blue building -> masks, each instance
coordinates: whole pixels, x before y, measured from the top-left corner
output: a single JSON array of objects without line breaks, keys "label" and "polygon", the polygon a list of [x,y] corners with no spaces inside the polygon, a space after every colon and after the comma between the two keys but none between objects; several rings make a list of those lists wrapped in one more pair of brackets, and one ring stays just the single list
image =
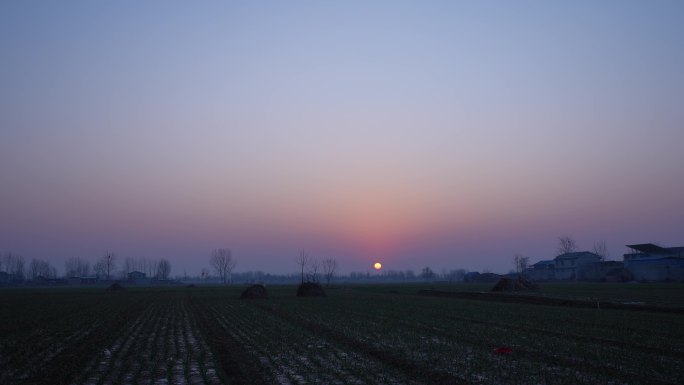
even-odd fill
[{"label": "blue building", "polygon": [[651,243],[643,244],[625,245],[632,250],[629,254],[624,254],[624,266],[633,276],[636,281],[684,281],[684,247],[674,247],[666,248]]}]

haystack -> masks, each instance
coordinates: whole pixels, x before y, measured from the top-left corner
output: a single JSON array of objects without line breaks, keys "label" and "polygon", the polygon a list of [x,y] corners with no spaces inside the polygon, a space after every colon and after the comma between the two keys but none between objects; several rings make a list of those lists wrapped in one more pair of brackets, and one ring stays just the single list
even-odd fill
[{"label": "haystack", "polygon": [[113,283],[113,284],[106,288],[107,291],[122,291],[127,290],[117,282]]},{"label": "haystack", "polygon": [[325,297],[326,295],[324,290],[320,284],[312,282],[306,282],[299,285],[297,291],[297,297]]},{"label": "haystack", "polygon": [[264,285],[259,284],[255,284],[246,288],[242,293],[240,297],[242,299],[264,299],[268,298],[268,294],[266,289]]}]

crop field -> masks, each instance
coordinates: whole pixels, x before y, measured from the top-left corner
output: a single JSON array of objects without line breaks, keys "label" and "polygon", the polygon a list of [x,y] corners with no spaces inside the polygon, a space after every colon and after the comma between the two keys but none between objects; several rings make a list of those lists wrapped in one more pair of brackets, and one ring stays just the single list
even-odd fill
[{"label": "crop field", "polygon": [[[684,384],[684,312],[682,308],[684,285],[564,285],[551,285],[541,295],[550,297],[652,304],[676,311],[628,310],[558,306],[416,295],[431,285],[403,285],[347,286],[328,289],[325,298],[295,298],[295,286],[269,287],[269,300],[238,300],[242,287],[134,288],[118,292],[106,292],[102,288],[37,290],[17,289],[0,290],[0,384],[67,384],[72,385],[129,384],[602,384]],[[486,290],[479,286],[439,286],[440,290]]]}]

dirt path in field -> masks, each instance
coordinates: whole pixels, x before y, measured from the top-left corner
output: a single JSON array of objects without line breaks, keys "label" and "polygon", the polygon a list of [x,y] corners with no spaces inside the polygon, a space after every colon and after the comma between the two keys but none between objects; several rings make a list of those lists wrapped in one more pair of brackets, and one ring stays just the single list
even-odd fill
[{"label": "dirt path in field", "polygon": [[560,332],[534,327],[516,326],[509,323],[481,320],[464,317],[448,316],[447,319],[451,321],[465,322],[475,324],[486,325],[496,327],[507,330],[513,330],[525,332],[531,335],[543,335],[567,339],[574,341],[581,341],[599,344],[605,346],[611,346],[619,348],[637,350],[646,353],[662,355],[677,358],[684,356],[684,351],[678,351],[651,346],[642,345],[635,342],[629,342],[600,337],[583,335],[567,332]]},{"label": "dirt path in field", "polygon": [[427,289],[418,291],[418,295],[436,297],[452,298],[511,303],[517,303],[537,305],[558,306],[578,308],[607,309],[611,309],[652,312],[680,314],[684,314],[684,307],[671,307],[640,304],[628,304],[600,301],[592,301],[576,300],[557,298],[538,296],[494,293],[484,292],[459,292],[443,291],[431,289]]}]

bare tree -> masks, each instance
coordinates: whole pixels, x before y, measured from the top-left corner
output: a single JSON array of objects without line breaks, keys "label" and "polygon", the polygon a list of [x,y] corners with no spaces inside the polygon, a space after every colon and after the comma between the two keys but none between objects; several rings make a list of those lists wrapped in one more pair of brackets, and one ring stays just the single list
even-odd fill
[{"label": "bare tree", "polygon": [[594,253],[600,256],[601,257],[601,261],[605,261],[609,256],[607,245],[605,241],[605,240],[594,241],[593,249]]},{"label": "bare tree", "polygon": [[568,236],[562,236],[558,238],[559,242],[558,253],[560,255],[577,251],[577,246],[576,242],[572,237]]},{"label": "bare tree", "polygon": [[72,277],[84,277],[90,275],[90,263],[87,261],[79,257],[70,257],[65,262],[65,275],[67,278]]},{"label": "bare tree", "polygon": [[305,268],[309,262],[310,259],[308,254],[303,248],[296,260],[296,263],[300,266],[301,270],[301,283],[305,283],[305,279],[304,272]]},{"label": "bare tree", "polygon": [[143,259],[143,271],[146,275],[148,277],[152,277],[156,274],[156,270],[158,263],[159,262],[153,259]]},{"label": "bare tree", "polygon": [[421,270],[421,274],[420,274],[423,279],[428,280],[433,279],[435,276],[435,274],[431,268],[426,266]]},{"label": "bare tree", "polygon": [[233,260],[231,250],[227,248],[220,248],[212,251],[210,259],[210,265],[216,272],[219,276],[223,284],[226,284],[230,279],[233,270],[236,265],[236,261]]},{"label": "bare tree", "polygon": [[332,278],[334,277],[334,274],[337,267],[337,263],[335,259],[331,258],[327,258],[322,261],[323,272],[326,282],[326,286],[330,286]]},{"label": "bare tree", "polygon": [[159,260],[157,267],[157,271],[156,275],[157,279],[168,279],[169,276],[171,271],[171,265],[169,261],[163,258]]},{"label": "bare tree", "polygon": [[525,273],[529,265],[529,257],[526,257],[519,254],[516,254],[513,259],[513,263],[517,274],[522,277],[525,276]]},{"label": "bare tree", "polygon": [[105,265],[102,260],[99,260],[94,264],[93,269],[95,274],[98,280],[104,278],[106,274],[106,270]]},{"label": "bare tree", "polygon": [[137,270],[137,261],[135,257],[132,257],[128,256],[124,259],[122,271],[121,272],[123,277],[128,277],[129,273],[130,273]]},{"label": "bare tree", "polygon": [[33,258],[29,264],[28,271],[28,279],[33,280],[35,280],[40,274],[40,263],[43,262],[34,258]]},{"label": "bare tree", "polygon": [[55,268],[47,261],[33,258],[29,264],[28,271],[28,275],[29,279],[34,280],[39,277],[48,278],[55,278],[57,273]]},{"label": "bare tree", "polygon": [[154,269],[156,270],[158,266],[158,261],[150,268],[148,268],[148,261],[143,257],[126,257],[124,264],[123,270],[124,275],[128,275],[128,273],[136,271],[143,273],[150,276],[154,275],[150,270]]},{"label": "bare tree", "polygon": [[310,258],[309,269],[307,273],[307,281],[312,282],[318,283],[319,279],[318,277],[319,275],[319,270],[321,265],[317,258]]},{"label": "bare tree", "polygon": [[9,252],[4,256],[4,260],[5,270],[9,275],[12,281],[23,281],[25,278],[25,265],[23,256]]},{"label": "bare tree", "polygon": [[98,278],[105,278],[109,280],[115,268],[115,263],[116,257],[114,253],[110,252],[106,252],[96,263],[94,266],[94,269]]}]

